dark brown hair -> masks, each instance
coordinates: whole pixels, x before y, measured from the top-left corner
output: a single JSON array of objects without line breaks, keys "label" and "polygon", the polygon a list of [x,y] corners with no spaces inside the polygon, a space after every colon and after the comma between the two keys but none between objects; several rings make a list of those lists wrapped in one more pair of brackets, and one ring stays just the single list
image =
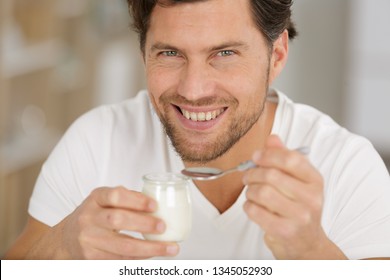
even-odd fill
[{"label": "dark brown hair", "polygon": [[[295,26],[291,19],[291,12],[292,0],[248,0],[250,3],[254,21],[259,29],[263,34],[270,47],[273,43],[286,28],[288,31],[290,40],[297,36],[297,32]],[[156,4],[166,6],[186,2],[210,1],[208,0],[127,0],[130,12],[132,13],[134,21],[133,25],[135,30],[139,35],[139,39],[141,50],[144,51],[146,36],[149,26],[150,16]]]}]

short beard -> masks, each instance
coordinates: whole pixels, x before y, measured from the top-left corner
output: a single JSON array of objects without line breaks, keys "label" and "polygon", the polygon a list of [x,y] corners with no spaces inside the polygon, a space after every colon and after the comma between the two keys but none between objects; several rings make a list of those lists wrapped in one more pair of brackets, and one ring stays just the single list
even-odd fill
[{"label": "short beard", "polygon": [[[203,165],[220,157],[229,151],[253,126],[259,119],[264,110],[266,98],[266,94],[264,98],[257,108],[253,112],[251,115],[244,115],[234,119],[226,131],[222,133],[215,139],[213,143],[205,143],[199,144],[202,148],[197,148],[189,141],[189,137],[184,136],[182,132],[175,126],[174,122],[159,115],[160,120],[163,125],[166,134],[168,135],[175,150],[184,162],[196,163],[202,165]],[[186,100],[184,101],[182,96],[177,95],[173,96],[168,96],[162,95],[160,98],[160,104],[163,104],[164,110],[166,113],[172,99],[176,100],[181,99],[181,103],[195,105]],[[229,110],[235,110],[238,106],[238,101],[234,98],[226,100],[224,104],[229,104]],[[208,100],[196,102],[197,105],[217,104],[211,100]],[[268,89],[268,85],[265,89],[267,94]]]},{"label": "short beard", "polygon": [[174,148],[184,162],[196,163],[200,165],[203,165],[220,157],[226,153],[249,131],[257,121],[260,116],[260,114],[257,116],[247,120],[245,126],[244,126],[237,122],[233,123],[230,127],[227,134],[217,138],[214,143],[206,143],[203,145],[204,149],[200,150],[191,149],[191,143],[186,139],[179,134],[181,133],[176,131],[177,129],[168,122],[164,124],[164,128],[166,133],[169,137],[171,141]]}]

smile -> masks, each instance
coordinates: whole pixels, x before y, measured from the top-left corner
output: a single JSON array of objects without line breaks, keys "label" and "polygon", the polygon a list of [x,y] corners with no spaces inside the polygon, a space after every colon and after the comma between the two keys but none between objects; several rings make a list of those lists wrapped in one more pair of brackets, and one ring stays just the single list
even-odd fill
[{"label": "smile", "polygon": [[191,120],[197,122],[203,122],[213,120],[215,119],[225,111],[225,109],[223,108],[215,110],[203,112],[193,112],[186,110],[182,108],[179,108],[182,114],[186,119]]}]

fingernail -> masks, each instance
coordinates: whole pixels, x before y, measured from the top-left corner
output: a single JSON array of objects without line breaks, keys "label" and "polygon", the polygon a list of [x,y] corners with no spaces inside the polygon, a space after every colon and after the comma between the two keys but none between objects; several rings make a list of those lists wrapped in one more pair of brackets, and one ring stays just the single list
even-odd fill
[{"label": "fingernail", "polygon": [[157,210],[157,203],[154,201],[150,201],[148,205],[148,209],[153,212]]},{"label": "fingernail", "polygon": [[163,233],[165,230],[165,223],[163,221],[159,221],[161,222],[158,222],[156,226],[156,230],[160,233]]},{"label": "fingernail", "polygon": [[167,254],[170,255],[177,255],[179,251],[179,247],[176,245],[169,245],[166,249]]}]

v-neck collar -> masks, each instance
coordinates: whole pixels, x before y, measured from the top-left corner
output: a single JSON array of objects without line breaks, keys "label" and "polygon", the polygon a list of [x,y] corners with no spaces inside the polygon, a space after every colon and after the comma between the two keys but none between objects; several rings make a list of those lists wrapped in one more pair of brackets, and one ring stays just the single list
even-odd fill
[{"label": "v-neck collar", "polygon": [[[190,191],[194,210],[199,211],[217,226],[222,227],[230,223],[238,215],[243,211],[243,205],[245,201],[245,196],[246,188],[245,186],[237,199],[230,208],[223,212],[224,213],[219,213],[218,209],[207,199],[192,181],[190,181]],[[172,172],[179,172],[185,167],[183,162],[172,146],[169,141],[169,152],[170,160],[172,168]]]}]

